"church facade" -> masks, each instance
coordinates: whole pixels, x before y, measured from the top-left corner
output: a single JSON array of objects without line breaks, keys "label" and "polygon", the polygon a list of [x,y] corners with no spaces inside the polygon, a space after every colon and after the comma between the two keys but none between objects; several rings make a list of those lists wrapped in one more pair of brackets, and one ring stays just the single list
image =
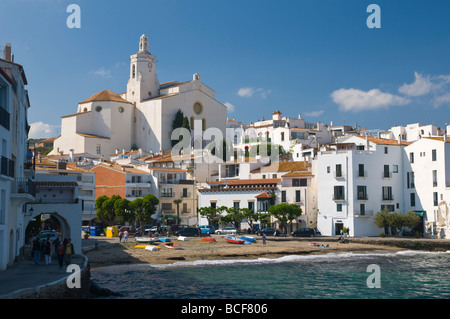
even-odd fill
[{"label": "church facade", "polygon": [[204,131],[209,128],[219,128],[225,137],[227,114],[227,107],[216,100],[214,90],[202,83],[199,74],[194,74],[192,80],[184,82],[172,81],[163,83],[159,82],[156,70],[156,57],[149,52],[149,42],[146,35],[142,35],[139,44],[139,51],[130,57],[130,74],[127,86],[127,91],[119,94],[106,90],[97,93],[78,104],[77,113],[62,117],[61,128],[61,135],[54,141],[54,148],[51,154],[69,154],[71,150],[76,153],[87,153],[108,159],[115,153],[116,149],[130,150],[133,146],[149,152],[157,153],[171,149],[172,122],[177,111],[181,110],[190,123],[190,128]]}]

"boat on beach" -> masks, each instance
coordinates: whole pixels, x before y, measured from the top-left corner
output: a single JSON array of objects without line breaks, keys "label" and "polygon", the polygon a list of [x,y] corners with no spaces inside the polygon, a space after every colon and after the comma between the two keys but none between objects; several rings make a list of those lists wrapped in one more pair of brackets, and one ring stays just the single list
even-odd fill
[{"label": "boat on beach", "polygon": [[160,249],[160,247],[155,245],[146,245],[145,249],[147,250],[154,251],[159,251]]},{"label": "boat on beach", "polygon": [[254,237],[250,236],[241,236],[241,240],[242,239],[245,241],[252,243],[256,243],[256,239]]},{"label": "boat on beach", "polygon": [[225,240],[230,243],[237,244],[244,244],[246,241],[245,240],[234,237],[229,236],[225,236]]},{"label": "boat on beach", "polygon": [[164,243],[164,244],[166,248],[175,249],[179,250],[182,249],[180,245],[178,244],[177,244],[170,242],[166,242],[168,243]]},{"label": "boat on beach", "polygon": [[204,237],[200,240],[202,241],[209,242],[216,242],[216,239],[212,237]]},{"label": "boat on beach", "polygon": [[171,242],[171,239],[169,238],[158,238],[158,241],[163,242]]},{"label": "boat on beach", "polygon": [[158,238],[154,237],[136,237],[135,240],[137,243],[149,243],[153,244],[153,243],[158,241]]},{"label": "boat on beach", "polygon": [[189,241],[189,237],[181,236],[180,235],[177,239],[177,240],[182,241]]}]

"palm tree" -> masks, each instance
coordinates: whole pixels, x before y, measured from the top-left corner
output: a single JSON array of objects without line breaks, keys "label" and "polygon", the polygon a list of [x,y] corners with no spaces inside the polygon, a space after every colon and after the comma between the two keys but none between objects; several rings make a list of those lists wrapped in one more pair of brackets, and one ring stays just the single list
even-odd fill
[{"label": "palm tree", "polygon": [[176,199],[172,202],[177,205],[177,226],[179,223],[179,204],[183,201],[180,199]]}]

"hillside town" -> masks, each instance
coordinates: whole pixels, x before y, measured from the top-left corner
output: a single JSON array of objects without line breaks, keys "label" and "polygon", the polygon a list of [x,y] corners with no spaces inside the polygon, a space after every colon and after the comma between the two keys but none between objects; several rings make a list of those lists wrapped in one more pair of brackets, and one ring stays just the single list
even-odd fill
[{"label": "hillside town", "polygon": [[[144,226],[161,228],[170,226],[199,227],[212,224],[217,230],[231,226],[241,232],[255,233],[269,227],[286,234],[305,228],[312,229],[323,236],[338,236],[344,233],[351,237],[391,235],[392,227],[388,229],[375,222],[378,213],[407,215],[412,212],[421,222],[411,227],[399,225],[398,235],[450,239],[450,143],[447,139],[450,126],[442,127],[424,123],[399,124],[386,131],[375,132],[370,128],[307,120],[299,107],[295,115],[284,115],[282,105],[274,107],[272,114],[258,114],[249,124],[227,116],[227,106],[216,100],[216,93],[197,72],[190,78],[160,83],[157,74],[157,59],[150,51],[148,36],[142,35],[137,43],[138,51],[130,56],[129,77],[122,93],[106,89],[89,96],[81,96],[78,105],[73,105],[73,114],[61,114],[61,135],[29,144],[27,110],[35,106],[28,95],[26,67],[12,60],[11,44],[7,44],[0,62],[0,271],[6,269],[23,254],[32,237],[42,230],[53,229],[71,238],[77,253],[81,252],[82,228],[97,227],[102,230],[114,225],[128,226],[142,231]],[[283,204],[296,208],[297,213],[288,216],[280,211]],[[149,197],[157,199],[152,207],[142,208]],[[113,215],[102,205],[106,200],[112,206]],[[150,213],[143,217],[138,216],[143,209]]]}]

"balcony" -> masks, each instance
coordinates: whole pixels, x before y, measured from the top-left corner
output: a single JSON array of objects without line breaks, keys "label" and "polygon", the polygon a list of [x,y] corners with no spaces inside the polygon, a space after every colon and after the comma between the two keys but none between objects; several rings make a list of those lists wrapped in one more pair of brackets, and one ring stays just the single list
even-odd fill
[{"label": "balcony", "polygon": [[382,198],[383,201],[394,201],[394,199],[393,195],[383,195]]},{"label": "balcony", "polygon": [[334,178],[337,179],[343,179],[344,177],[344,172],[342,171],[334,171]]},{"label": "balcony", "polygon": [[362,211],[358,210],[354,210],[354,216],[357,217],[374,217],[374,211],[372,210],[366,210]]},{"label": "balcony", "polygon": [[15,179],[14,183],[13,184],[13,190],[12,188],[13,193],[18,194],[27,194],[36,197],[36,190],[35,183],[30,179],[24,178],[20,178],[22,179]]},{"label": "balcony", "polygon": [[341,194],[333,194],[333,198],[332,196],[333,201],[345,201],[345,195]]}]

